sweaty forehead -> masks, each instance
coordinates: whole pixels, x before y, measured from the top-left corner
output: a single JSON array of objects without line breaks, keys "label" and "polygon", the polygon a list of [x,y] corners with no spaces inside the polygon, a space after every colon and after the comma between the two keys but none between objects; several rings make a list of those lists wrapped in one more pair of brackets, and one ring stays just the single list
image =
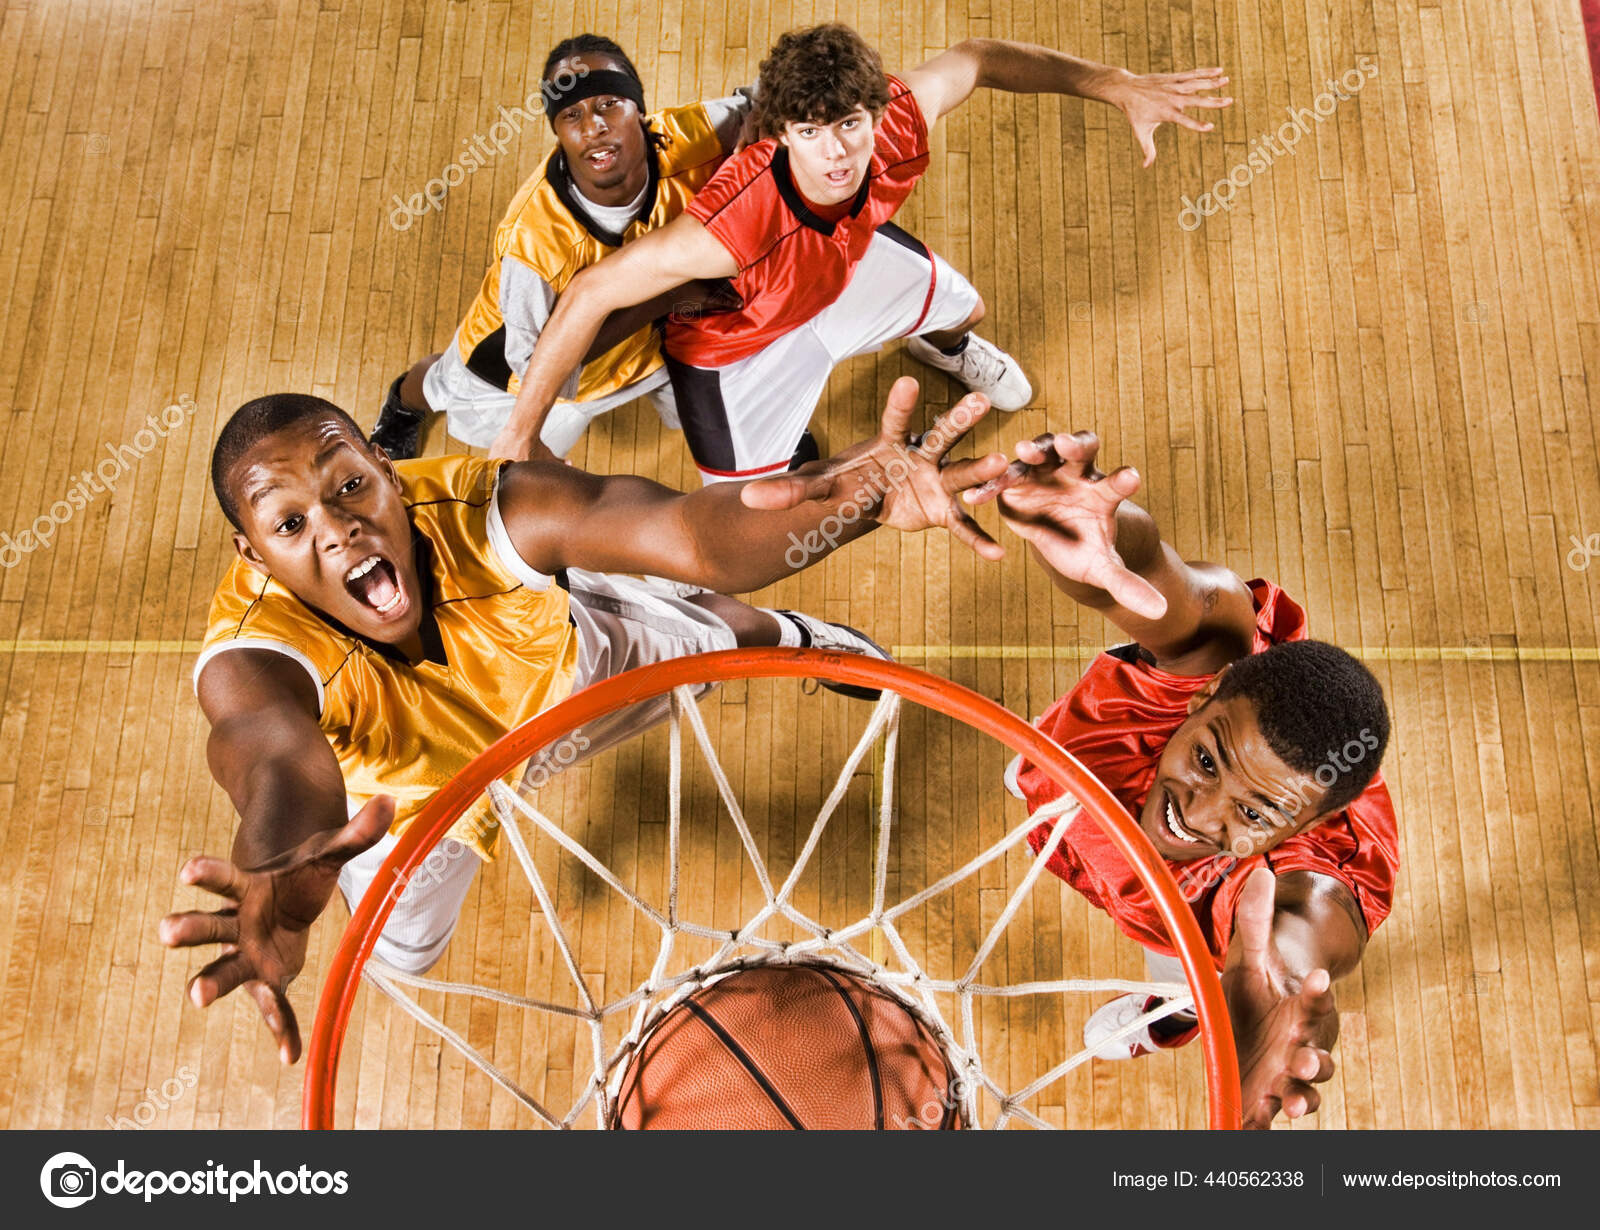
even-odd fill
[{"label": "sweaty forehead", "polygon": [[250,508],[273,490],[293,481],[311,479],[341,453],[362,450],[347,424],[330,416],[295,423],[260,438],[235,463],[229,475],[242,508]]}]

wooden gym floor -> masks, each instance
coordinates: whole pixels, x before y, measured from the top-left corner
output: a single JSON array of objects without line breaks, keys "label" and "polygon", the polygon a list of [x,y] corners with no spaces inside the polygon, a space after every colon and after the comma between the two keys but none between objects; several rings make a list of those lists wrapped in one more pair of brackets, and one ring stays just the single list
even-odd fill
[{"label": "wooden gym floor", "polygon": [[[9,0],[0,19],[0,158],[13,183],[0,223],[0,530],[18,535],[117,447],[128,465],[115,490],[67,507],[55,537],[0,571],[0,1125],[98,1128],[119,1117],[183,1129],[296,1124],[301,1069],[279,1070],[253,1007],[237,998],[200,1013],[182,995],[199,958],[157,944],[156,919],[197,899],[174,876],[190,853],[229,849],[233,811],[208,774],[190,674],[211,591],[232,550],[206,478],[209,443],[239,402],[273,389],[321,393],[370,422],[389,379],[447,341],[482,272],[494,223],[551,143],[537,118],[443,202],[396,230],[393,210],[534,89],[545,49],[587,27],[632,48],[655,106],[731,91],[782,29],[840,16],[855,23],[898,69],[970,34],[1030,39],[1145,70],[1223,63],[1238,101],[1208,137],[1162,130],[1158,165],[1144,172],[1121,117],[1076,101],[980,95],[938,132],[933,168],[900,219],[974,279],[991,307],[985,331],[1029,366],[1039,403],[976,433],[985,450],[1049,427],[1098,429],[1110,459],[1139,465],[1157,518],[1184,552],[1279,580],[1309,606],[1315,632],[1363,654],[1389,690],[1397,733],[1384,769],[1399,804],[1404,865],[1394,912],[1341,994],[1345,1027],[1319,1125],[1345,1127],[1600,1127],[1599,661],[1600,537],[1600,134],[1577,2],[1196,0],[1183,6],[1088,0],[889,5],[503,2]],[[854,622],[910,660],[1035,715],[1067,688],[1108,631],[1050,590],[1019,551],[988,567],[944,539],[879,534],[759,598]],[[370,995],[353,1021],[342,1121],[401,1126],[527,1125],[527,1114]],[[763,833],[790,855],[823,788],[811,760],[842,755],[862,709],[750,685],[707,702],[711,723],[752,768]],[[1003,757],[929,721],[908,725],[897,883],[943,873],[1019,817],[996,780]],[[662,877],[660,740],[562,779],[554,814],[646,885]],[[1204,1105],[1194,1049],[1138,1064],[1093,1066],[1043,1098],[1041,1114],[1074,1127],[1196,1124]],[[551,984],[549,954],[530,938],[529,893],[501,864],[480,879],[441,973],[532,989]],[[999,958],[1012,980],[1073,966],[1135,975],[1139,954],[1053,882]],[[1363,56],[1377,74],[1195,230],[1179,226],[1180,211]],[[690,482],[681,441],[632,408],[603,419],[575,454],[580,464]],[[565,875],[557,903],[595,977],[635,978],[648,945],[591,886]],[[1019,1085],[1073,1037],[1084,1009],[1048,1004],[984,1016],[984,1052]],[[870,429],[891,378],[917,368],[894,350],[838,372],[818,419],[826,442],[842,445]],[[572,1051],[482,1005],[447,1018],[507,1063],[551,1058],[537,1091],[554,1099],[574,1083]],[[750,903],[730,829],[703,814],[691,897],[713,913]],[[856,901],[870,832],[866,786],[854,790],[816,906]],[[927,940],[948,956],[999,911],[1014,862],[925,926]],[[322,922],[293,998],[305,1024],[344,911]],[[929,406],[949,404],[951,386],[929,373]],[[138,435],[167,406],[177,427]]]}]

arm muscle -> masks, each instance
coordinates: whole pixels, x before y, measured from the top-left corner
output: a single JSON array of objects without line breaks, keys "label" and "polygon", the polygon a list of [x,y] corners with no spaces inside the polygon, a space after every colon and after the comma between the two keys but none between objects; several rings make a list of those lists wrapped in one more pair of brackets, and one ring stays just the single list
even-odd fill
[{"label": "arm muscle", "polygon": [[242,649],[216,655],[205,667],[199,679],[199,701],[211,725],[206,754],[214,779],[227,791],[241,817],[232,859],[242,867],[252,867],[291,848],[312,834],[344,825],[347,819],[344,783],[338,762],[317,721],[315,688],[302,666],[273,651]]}]

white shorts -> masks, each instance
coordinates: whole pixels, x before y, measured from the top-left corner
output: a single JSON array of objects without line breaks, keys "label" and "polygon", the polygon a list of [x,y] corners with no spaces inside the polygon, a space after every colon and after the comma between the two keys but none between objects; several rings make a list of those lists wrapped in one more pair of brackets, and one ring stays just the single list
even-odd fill
[{"label": "white shorts", "polygon": [[[423,392],[430,409],[447,414],[448,434],[469,446],[487,449],[510,416],[517,397],[471,371],[461,359],[458,341],[454,339],[424,376]],[[559,457],[566,457],[595,417],[639,397],[648,397],[668,429],[679,430],[676,406],[665,367],[618,391],[586,402],[558,401],[552,408],[540,433],[543,444]]]},{"label": "white shorts", "polygon": [[877,350],[897,337],[954,329],[970,319],[980,300],[973,285],[918,240],[891,223],[879,227],[841,296],[811,319],[750,356],[713,368],[702,368],[667,359],[685,437],[704,482],[746,479],[786,468],[826,386],[833,367],[849,357]]},{"label": "white shorts", "polygon": [[[571,569],[567,574],[570,608],[580,644],[574,691],[634,667],[698,653],[735,648],[738,642],[732,629],[716,615],[672,591],[665,583]],[[447,837],[429,856],[409,880],[374,948],[374,955],[390,966],[416,975],[426,971],[440,958],[453,932],[480,860],[467,846]],[[638,704],[584,726],[582,752],[567,767],[633,737],[669,716],[670,700],[664,697]],[[352,912],[399,839],[391,833],[342,868],[338,886]]]}]

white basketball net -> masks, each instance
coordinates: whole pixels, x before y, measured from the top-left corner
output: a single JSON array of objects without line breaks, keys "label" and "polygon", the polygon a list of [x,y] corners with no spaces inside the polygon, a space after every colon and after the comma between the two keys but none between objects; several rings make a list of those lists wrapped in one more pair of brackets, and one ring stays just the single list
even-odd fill
[{"label": "white basketball net", "polygon": [[[935,1034],[949,1058],[963,1126],[997,1128],[1016,1122],[1039,1128],[1053,1127],[1026,1105],[1037,1094],[1093,1057],[1087,1047],[1070,1055],[1022,1088],[1007,1092],[983,1069],[973,1007],[977,998],[1136,992],[1156,997],[1158,1005],[1100,1041],[1108,1045],[1193,1005],[1187,985],[1116,979],[1068,979],[992,986],[978,981],[979,971],[1001,940],[1080,807],[1070,793],[1037,811],[963,866],[896,904],[885,901],[895,809],[893,791],[901,697],[885,690],[828,795],[789,874],[775,884],[705,727],[692,690],[685,685],[672,691],[669,734],[669,882],[665,908],[659,910],[627,887],[610,869],[528,800],[497,780],[485,793],[538,903],[577,991],[579,1006],[554,1004],[489,988],[409,975],[370,958],[363,976],[416,1020],[445,1039],[494,1082],[550,1127],[571,1128],[592,1104],[598,1126],[608,1127],[615,1095],[630,1056],[659,1019],[704,984],[733,970],[764,964],[802,961],[825,964],[856,974],[897,999]],[[402,990],[402,986],[481,998],[586,1022],[592,1041],[592,1073],[564,1115],[545,1107],[461,1036]],[[660,943],[650,976],[633,991],[609,1003],[596,1002],[560,921],[546,881],[535,865],[519,820],[537,827],[660,929]],[[691,730],[753,867],[765,904],[734,932],[682,918],[679,908],[684,726]],[[872,902],[869,914],[842,927],[826,927],[798,910],[790,899],[857,769],[881,739],[883,748]],[[930,977],[908,947],[895,921],[966,880],[1025,840],[1029,831],[1051,821],[1052,833],[958,978]],[[670,973],[680,934],[721,942],[713,958]],[[631,1009],[634,1021],[619,1045],[607,1049],[605,1020]],[[796,926],[806,938],[788,941],[764,937],[762,928],[779,917]],[[862,941],[880,935],[894,961],[882,964],[862,952]],[[996,1110],[989,1122],[981,1123],[979,1093],[987,1091]],[[956,1021],[947,1021],[936,998],[941,993],[954,997]]]}]

